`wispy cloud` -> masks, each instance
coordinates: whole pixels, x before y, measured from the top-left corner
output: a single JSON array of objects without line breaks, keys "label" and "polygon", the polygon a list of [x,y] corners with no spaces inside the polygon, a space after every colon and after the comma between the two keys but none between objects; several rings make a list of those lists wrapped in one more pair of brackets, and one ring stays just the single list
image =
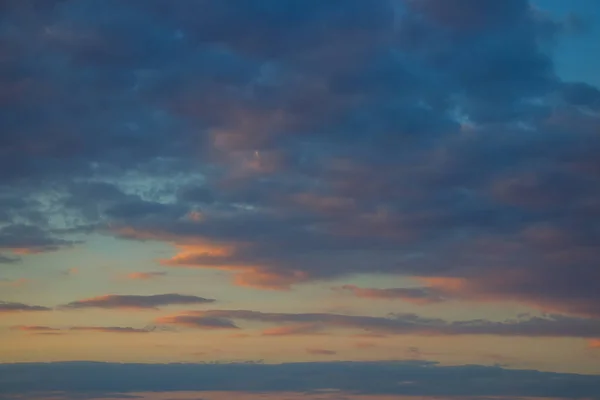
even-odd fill
[{"label": "wispy cloud", "polygon": [[63,309],[79,309],[94,308],[117,309],[134,309],[138,310],[149,309],[157,309],[161,306],[176,305],[186,305],[211,303],[216,300],[191,295],[173,294],[161,294],[159,295],[105,295],[76,301],[60,306]]},{"label": "wispy cloud", "polygon": [[402,300],[416,304],[429,304],[441,302],[446,300],[442,293],[438,292],[433,289],[424,287],[410,288],[362,288],[355,285],[344,285],[344,286],[332,288],[337,291],[348,292],[360,298],[394,300]]},{"label": "wispy cloud", "polygon": [[335,351],[326,349],[314,348],[308,348],[307,350],[306,348],[306,353],[313,355],[317,355],[326,356],[336,355],[338,353]]},{"label": "wispy cloud", "polygon": [[239,327],[229,319],[207,315],[208,316],[188,315],[178,315],[174,316],[167,316],[156,319],[156,323],[161,324],[170,324],[210,330],[231,329],[239,329]]},{"label": "wispy cloud", "polygon": [[163,277],[167,275],[167,274],[168,273],[164,272],[152,271],[154,272],[133,272],[126,275],[126,279],[133,280],[140,280],[144,281],[151,280]]},{"label": "wispy cloud", "polygon": [[417,334],[426,335],[485,335],[508,336],[541,337],[571,337],[594,338],[600,336],[600,320],[556,315],[545,317],[534,317],[498,322],[480,319],[450,322],[442,319],[434,318],[425,318],[412,314],[398,314],[387,317],[381,317],[320,313],[267,313],[245,310],[210,310],[206,311],[193,311],[176,315],[158,318],[156,322],[160,324],[170,324],[190,327],[205,328],[206,321],[219,320],[218,325],[229,327],[236,326],[233,320],[248,321],[255,321],[270,324],[290,323],[295,324],[317,324],[325,328],[341,328],[353,330],[362,330],[378,334],[403,335]]},{"label": "wispy cloud", "polygon": [[52,309],[47,307],[34,305],[29,305],[21,303],[15,302],[6,302],[0,301],[0,314],[4,313],[23,312],[51,311]]},{"label": "wispy cloud", "polygon": [[16,326],[12,326],[10,330],[14,330],[26,332],[49,332],[60,331],[60,329],[46,326],[40,326],[22,325],[18,325]]},{"label": "wispy cloud", "polygon": [[115,327],[93,326],[76,326],[68,328],[71,331],[92,332],[109,333],[120,333],[124,334],[135,333],[149,333],[155,330],[152,328],[143,328],[121,327]]},{"label": "wispy cloud", "polygon": [[307,323],[309,324],[299,324],[280,326],[270,328],[266,329],[262,332],[262,335],[267,336],[287,336],[304,335],[308,335],[323,334],[323,325],[318,324]]},{"label": "wispy cloud", "polygon": [[147,333],[161,331],[167,331],[172,330],[165,327],[149,326],[142,328],[107,326],[74,326],[67,328],[60,328],[45,326],[18,325],[10,327],[11,330],[31,333],[40,334],[50,334],[48,335],[72,332],[87,332],[110,333],[121,333],[125,334],[132,333]]}]

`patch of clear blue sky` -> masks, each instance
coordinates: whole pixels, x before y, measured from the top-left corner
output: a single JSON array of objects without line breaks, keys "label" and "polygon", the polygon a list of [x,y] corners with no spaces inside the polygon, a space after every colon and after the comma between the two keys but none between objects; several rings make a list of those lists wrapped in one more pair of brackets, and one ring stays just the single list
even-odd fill
[{"label": "patch of clear blue sky", "polygon": [[581,35],[574,35],[564,38],[558,43],[555,55],[555,64],[558,75],[568,81],[583,81],[600,88],[600,0],[534,0],[533,3],[542,9],[556,16],[565,16],[571,13],[581,18],[585,24],[587,29]]}]

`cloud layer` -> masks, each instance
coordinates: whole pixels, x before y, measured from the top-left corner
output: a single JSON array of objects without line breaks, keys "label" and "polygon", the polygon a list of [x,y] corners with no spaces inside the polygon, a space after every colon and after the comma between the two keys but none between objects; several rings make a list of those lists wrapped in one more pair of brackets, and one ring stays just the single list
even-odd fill
[{"label": "cloud layer", "polygon": [[599,376],[551,373],[532,370],[509,370],[498,367],[487,367],[474,365],[462,366],[440,366],[428,361],[400,361],[396,362],[336,362],[279,364],[273,365],[254,363],[229,364],[118,364],[81,362],[37,364],[33,363],[0,365],[4,393],[9,394],[53,391],[80,392],[133,392],[200,391],[299,392],[306,392],[335,389],[351,393],[427,396],[504,396],[586,398],[596,399],[600,386]]},{"label": "cloud layer", "polygon": [[[312,334],[334,329],[355,329],[394,334],[480,335],[599,338],[600,334],[600,104],[600,90],[589,82],[569,81],[557,73],[556,44],[574,34],[574,18],[554,17],[525,0],[219,0],[197,1],[135,0],[92,0],[0,1],[0,266],[11,269],[24,258],[81,247],[99,234],[125,241],[160,242],[173,250],[155,261],[163,267],[225,271],[233,284],[264,290],[291,290],[299,285],[325,282],[363,300],[394,299],[427,306],[448,301],[515,303],[536,309],[548,316],[499,322],[485,320],[449,321],[411,315],[375,316],[219,310],[180,313],[160,318],[156,323],[203,329],[239,329],[248,321],[267,324],[264,335]],[[214,299],[172,293],[151,295],[108,295],[72,301],[59,309],[156,309],[164,306],[209,304]],[[419,286],[384,288],[344,284],[344,280],[363,275],[417,281]],[[19,302],[0,302],[0,314],[51,309]],[[163,272],[135,272],[127,278],[146,280],[163,276]]]},{"label": "cloud layer", "polygon": [[180,314],[156,318],[155,323],[203,329],[208,328],[223,328],[228,329],[237,327],[234,321],[254,321],[272,325],[291,324],[296,326],[281,326],[264,331],[265,335],[280,335],[310,333],[327,328],[363,330],[376,334],[421,335],[487,335],[537,337],[567,337],[600,338],[600,321],[596,319],[552,315],[545,317],[528,317],[500,322],[480,319],[460,321],[448,321],[437,318],[426,318],[413,314],[396,314],[384,317],[322,313],[269,313],[246,310],[208,310],[206,311],[192,311]]}]

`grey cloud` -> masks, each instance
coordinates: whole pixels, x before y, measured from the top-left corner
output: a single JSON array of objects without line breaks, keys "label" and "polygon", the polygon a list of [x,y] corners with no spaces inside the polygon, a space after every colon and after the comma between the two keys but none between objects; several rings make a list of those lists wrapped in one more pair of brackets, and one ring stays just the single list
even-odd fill
[{"label": "grey cloud", "polygon": [[200,304],[211,303],[215,301],[214,299],[208,299],[201,297],[189,295],[173,294],[162,294],[158,295],[107,295],[80,300],[71,302],[59,307],[66,309],[104,308],[111,309],[126,308],[137,309],[155,309],[160,306],[175,305]]},{"label": "grey cloud", "polygon": [[33,253],[51,251],[55,251],[63,247],[67,247],[76,243],[75,241],[63,239],[55,236],[50,232],[45,231],[33,225],[20,225],[14,224],[0,228],[0,250],[13,250],[25,253]]},{"label": "grey cloud", "polygon": [[501,322],[482,320],[448,321],[436,318],[425,318],[412,314],[399,314],[382,317],[318,313],[265,313],[257,311],[241,310],[209,310],[192,312],[172,316],[160,317],[155,321],[159,324],[169,324],[202,328],[206,318],[225,320],[255,321],[270,324],[295,323],[315,323],[320,324],[324,327],[366,330],[377,333],[392,334],[461,335],[483,335],[541,337],[570,337],[595,338],[600,336],[600,321],[593,319],[552,315],[545,317],[532,317],[528,319],[509,320]]},{"label": "grey cloud", "polygon": [[24,312],[48,311],[51,311],[52,309],[47,307],[34,305],[30,305],[16,302],[10,302],[0,301],[0,313]]},{"label": "grey cloud", "polygon": [[17,262],[21,260],[17,257],[13,257],[7,256],[0,254],[0,264],[9,264]]},{"label": "grey cloud", "polygon": [[338,288],[332,288],[335,290],[347,291],[358,297],[374,299],[396,299],[405,300],[411,302],[427,304],[428,303],[434,303],[447,300],[443,293],[434,289],[425,287],[405,288],[386,288],[382,289],[374,288],[363,288],[353,285],[345,285]]},{"label": "grey cloud", "polygon": [[305,350],[308,354],[315,355],[330,356],[335,355],[338,353],[335,351],[326,349],[312,348],[310,348]]},{"label": "grey cloud", "polygon": [[132,333],[148,333],[153,331],[149,328],[143,328],[121,327],[114,327],[92,326],[76,326],[68,329],[74,331],[94,332],[109,333],[121,333],[125,334]]}]

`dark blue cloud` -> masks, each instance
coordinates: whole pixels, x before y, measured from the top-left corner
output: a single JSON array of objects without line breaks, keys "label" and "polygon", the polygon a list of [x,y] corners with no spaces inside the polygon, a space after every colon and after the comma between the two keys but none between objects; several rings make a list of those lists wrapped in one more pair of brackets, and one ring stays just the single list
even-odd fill
[{"label": "dark blue cloud", "polygon": [[385,273],[469,279],[483,286],[487,275],[512,277],[496,289],[498,298],[517,298],[539,308],[598,316],[598,229],[593,221],[600,213],[598,89],[585,82],[563,82],[554,69],[553,44],[573,21],[554,21],[524,0],[319,1],[289,0],[175,2],[163,0],[128,1],[68,0],[48,2],[2,2],[0,54],[0,192],[0,249],[7,253],[17,248],[32,251],[56,250],[84,239],[84,233],[96,230],[131,238],[165,240],[174,243],[208,243],[232,249],[220,257],[198,254],[164,263],[236,268],[239,283],[280,288],[310,280],[339,278],[357,273]]},{"label": "dark blue cloud", "polygon": [[182,305],[211,303],[215,301],[214,299],[209,299],[197,296],[168,293],[170,294],[147,295],[107,295],[90,298],[71,302],[60,307],[66,309],[104,308],[109,309],[156,309],[160,306],[175,305]]},{"label": "dark blue cloud", "polygon": [[270,365],[255,363],[221,364],[120,364],[81,362],[51,363],[43,364],[29,363],[1,365],[3,392],[7,394],[58,391],[72,393],[105,392],[227,391],[275,392],[282,391],[304,392],[335,388],[347,392],[370,394],[385,394],[427,396],[505,396],[587,398],[596,399],[600,383],[597,376],[553,373],[530,370],[510,370],[497,367],[487,367],[474,365],[458,366],[440,366],[428,361],[399,361],[395,362],[348,362],[302,363]]}]

